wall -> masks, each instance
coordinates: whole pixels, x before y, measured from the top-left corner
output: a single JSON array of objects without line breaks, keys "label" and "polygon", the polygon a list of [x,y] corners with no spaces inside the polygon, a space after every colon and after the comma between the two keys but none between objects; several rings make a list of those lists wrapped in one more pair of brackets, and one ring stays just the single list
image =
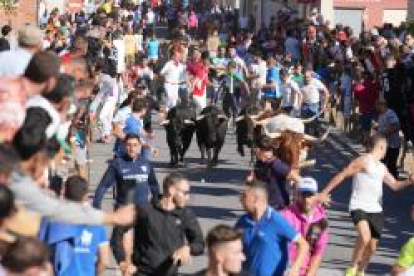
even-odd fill
[{"label": "wall", "polygon": [[390,9],[407,9],[407,0],[334,0],[334,8],[348,8],[365,9],[366,13],[365,19],[365,23],[366,27],[371,28],[377,26],[381,26],[383,23],[383,10]]},{"label": "wall", "polygon": [[16,6],[16,10],[12,13],[6,13],[4,10],[0,9],[0,27],[6,24],[10,24],[15,30],[22,26],[26,24],[26,23],[37,24],[37,13],[38,7],[37,0],[20,0]]},{"label": "wall", "polygon": [[408,16],[407,20],[410,21],[414,21],[414,0],[409,0],[408,7],[408,14],[407,18]]}]

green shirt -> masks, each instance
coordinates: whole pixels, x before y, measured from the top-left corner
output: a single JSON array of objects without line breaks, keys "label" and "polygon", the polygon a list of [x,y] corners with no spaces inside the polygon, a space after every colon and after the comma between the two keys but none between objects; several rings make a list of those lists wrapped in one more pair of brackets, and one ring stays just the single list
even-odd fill
[{"label": "green shirt", "polygon": [[296,73],[291,76],[291,80],[295,81],[298,85],[299,87],[303,87],[304,85],[304,76],[302,74],[298,74]]}]

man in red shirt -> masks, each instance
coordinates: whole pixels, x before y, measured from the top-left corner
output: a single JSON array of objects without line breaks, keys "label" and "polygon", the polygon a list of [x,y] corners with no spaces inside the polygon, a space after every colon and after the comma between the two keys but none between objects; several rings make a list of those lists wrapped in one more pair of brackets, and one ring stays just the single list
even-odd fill
[{"label": "man in red shirt", "polygon": [[197,107],[201,110],[207,106],[207,95],[208,71],[209,67],[208,66],[208,62],[209,56],[208,52],[204,52],[201,54],[195,49],[193,60],[188,64],[187,69],[189,76],[191,76],[190,81],[191,85],[190,86],[192,90],[192,97]]},{"label": "man in red shirt", "polygon": [[365,78],[361,71],[356,71],[355,82],[352,89],[354,96],[358,103],[360,115],[360,127],[361,125],[363,144],[366,146],[371,133],[372,121],[374,116],[374,112],[375,104],[378,99],[379,91],[380,88],[378,83],[374,80],[367,76]]}]

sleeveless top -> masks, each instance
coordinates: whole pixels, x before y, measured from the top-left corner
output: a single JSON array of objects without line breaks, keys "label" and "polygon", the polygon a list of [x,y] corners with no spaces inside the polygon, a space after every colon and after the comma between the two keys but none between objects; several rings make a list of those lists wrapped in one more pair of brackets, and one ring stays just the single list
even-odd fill
[{"label": "sleeveless top", "polygon": [[383,185],[383,181],[386,171],[386,167],[382,162],[373,160],[372,155],[367,155],[367,162],[366,166],[364,170],[356,174],[353,178],[353,185],[352,192],[349,209],[351,211],[359,209],[365,212],[370,213],[379,213],[383,211],[382,206]]}]

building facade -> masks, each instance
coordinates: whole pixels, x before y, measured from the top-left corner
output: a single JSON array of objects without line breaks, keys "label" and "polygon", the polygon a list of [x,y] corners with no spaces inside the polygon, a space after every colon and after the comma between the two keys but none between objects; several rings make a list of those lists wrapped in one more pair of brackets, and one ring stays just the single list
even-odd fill
[{"label": "building facade", "polygon": [[[385,23],[391,23],[397,27],[402,22],[407,20],[408,6],[408,0],[364,0],[366,1],[358,0],[333,0],[333,7],[331,15],[327,14],[327,16],[333,18],[333,23],[335,24],[340,23],[352,26],[356,32],[360,32],[363,26],[369,29],[374,27],[381,26]],[[320,7],[328,13],[330,12],[322,8],[326,4],[326,0],[320,0]]]},{"label": "building facade", "polygon": [[385,23],[391,23],[397,26],[402,22],[407,20],[407,16],[414,20],[414,0],[242,0],[240,4],[241,12],[245,15],[254,14],[258,23],[258,27],[263,22],[268,25],[272,16],[276,15],[280,8],[287,6],[296,11],[299,18],[307,17],[313,8],[317,8],[323,15],[325,20],[329,20],[333,25],[338,24],[349,25],[354,29],[356,33],[360,33],[363,27],[370,28],[381,26]]},{"label": "building facade", "polygon": [[0,26],[7,24],[11,25],[13,29],[17,29],[24,25],[28,23],[33,24],[37,24],[38,16],[38,0],[18,0],[13,8],[9,10],[3,9],[5,8],[0,8]]}]

